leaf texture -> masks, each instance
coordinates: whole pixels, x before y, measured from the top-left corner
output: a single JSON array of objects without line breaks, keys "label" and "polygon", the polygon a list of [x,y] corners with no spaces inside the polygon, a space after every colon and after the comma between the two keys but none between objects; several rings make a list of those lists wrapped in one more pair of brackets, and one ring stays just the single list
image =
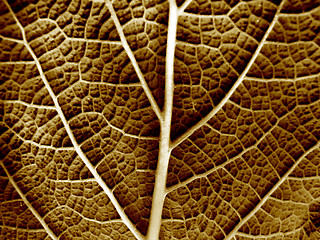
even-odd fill
[{"label": "leaf texture", "polygon": [[248,1],[190,0],[183,1],[161,0],[74,0],[44,1],[0,0],[0,189],[0,239],[211,239],[246,240],[292,239],[315,240],[320,239],[320,1],[311,0],[252,0]]}]

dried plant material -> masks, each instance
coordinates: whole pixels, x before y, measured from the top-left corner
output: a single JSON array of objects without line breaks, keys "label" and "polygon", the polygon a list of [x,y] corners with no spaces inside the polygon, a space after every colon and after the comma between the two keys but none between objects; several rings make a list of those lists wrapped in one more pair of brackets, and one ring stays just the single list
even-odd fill
[{"label": "dried plant material", "polygon": [[94,239],[172,240],[176,239],[249,240],[320,240],[320,0],[261,0],[235,1],[205,0],[57,0],[0,0],[0,239]]}]

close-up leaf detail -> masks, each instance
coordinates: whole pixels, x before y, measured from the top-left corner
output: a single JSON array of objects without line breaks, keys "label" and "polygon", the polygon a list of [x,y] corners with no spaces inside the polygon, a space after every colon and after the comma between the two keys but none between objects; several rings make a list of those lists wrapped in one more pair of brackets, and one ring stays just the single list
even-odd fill
[{"label": "close-up leaf detail", "polygon": [[0,239],[61,240],[82,239],[193,240],[197,239],[232,240],[320,240],[320,0],[76,0],[0,0]]}]

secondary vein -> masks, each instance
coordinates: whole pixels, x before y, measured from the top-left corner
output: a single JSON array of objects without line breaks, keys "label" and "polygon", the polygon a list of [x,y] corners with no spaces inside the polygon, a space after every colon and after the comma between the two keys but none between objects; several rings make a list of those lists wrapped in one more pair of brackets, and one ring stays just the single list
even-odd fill
[{"label": "secondary vein", "polygon": [[319,142],[311,148],[302,155],[289,169],[282,177],[270,190],[261,200],[249,213],[240,221],[226,237],[224,240],[231,240],[237,233],[240,228],[257,212],[270,197],[281,185],[284,181],[288,179],[289,176],[293,171],[309,153],[320,147],[320,142]]},{"label": "secondary vein", "polygon": [[160,121],[162,120],[162,116],[161,111],[155,99],[154,98],[152,93],[146,81],[142,72],[134,55],[127,41],[125,36],[121,25],[114,9],[112,4],[110,0],[106,0],[106,4],[110,12],[112,18],[115,24],[118,34],[119,34],[122,45],[126,52],[132,64],[144,90],[147,96],[153,110],[157,116]]},{"label": "secondary vein", "polygon": [[264,36],[258,46],[249,62],[244,70],[235,83],[231,88],[227,94],[225,96],[208,114],[197,123],[194,125],[187,131],[179,137],[174,141],[172,142],[171,147],[174,148],[190,136],[198,129],[201,127],[215,115],[224,105],[229,99],[243,81],[251,67],[254,63],[260,52],[269,35],[277,21],[284,1],[280,4],[280,5],[275,15],[273,20],[269,26]]},{"label": "secondary vein", "polygon": [[113,194],[99,174],[83,152],[80,147],[76,140],[74,135],[58,102],[58,100],[53,91],[49,83],[35,54],[32,49],[28,43],[26,38],[24,29],[15,15],[9,4],[5,2],[10,11],[21,30],[23,37],[23,41],[25,46],[34,60],[42,80],[50,95],[53,100],[55,106],[59,116],[77,153],[78,155],[85,164],[92,174],[98,183],[107,195],[113,204],[121,218],[123,222],[131,231],[137,239],[144,239],[144,237],[131,221],[125,213],[123,208],[121,206],[118,201]]},{"label": "secondary vein", "polygon": [[58,240],[58,238],[55,234],[50,228],[43,218],[32,205],[29,201],[25,195],[18,186],[9,172],[1,161],[0,160],[0,164],[4,170],[8,177],[9,181],[14,188],[17,192],[21,198],[28,208],[41,224],[46,231],[49,236],[54,240]]}]

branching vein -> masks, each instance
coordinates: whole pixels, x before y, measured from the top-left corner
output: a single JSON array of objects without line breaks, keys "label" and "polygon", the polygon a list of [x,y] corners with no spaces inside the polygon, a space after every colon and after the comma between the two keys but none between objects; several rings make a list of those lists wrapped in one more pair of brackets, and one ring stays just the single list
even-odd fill
[{"label": "branching vein", "polygon": [[171,0],[169,3],[169,18],[168,33],[166,55],[165,87],[164,106],[163,119],[160,123],[160,138],[158,162],[157,165],[153,195],[149,226],[147,234],[147,240],[157,240],[159,235],[161,223],[163,206],[165,198],[166,183],[169,160],[171,154],[170,143],[170,133],[173,104],[174,82],[174,60],[176,41],[176,35],[178,19],[177,8],[175,1]]},{"label": "branching vein", "polygon": [[153,110],[161,122],[162,118],[161,112],[157,103],[153,96],[153,95],[147,83],[135,57],[132,51],[129,46],[125,36],[121,25],[114,9],[112,4],[110,0],[106,0],[106,4],[110,12],[112,18],[114,22],[122,44],[133,66],[138,77],[151,105]]},{"label": "branching vein", "polygon": [[46,223],[44,219],[37,211],[32,205],[29,201],[25,195],[18,186],[12,177],[7,169],[4,165],[0,160],[0,164],[1,166],[4,170],[11,184],[15,189],[23,201],[29,209],[34,215],[41,224],[51,238],[55,240],[58,240],[58,238],[54,233],[49,227],[47,223]]},{"label": "branching vein", "polygon": [[139,232],[135,226],[130,220],[126,214],[116,198],[96,170],[87,157],[83,152],[76,140],[74,135],[58,102],[58,100],[53,91],[47,79],[46,78],[41,66],[35,54],[26,39],[25,32],[23,26],[22,26],[10,6],[6,1],[6,4],[15,20],[22,32],[23,37],[23,41],[25,46],[33,58],[36,64],[38,70],[40,74],[41,78],[45,85],[50,95],[53,100],[54,104],[64,126],[78,155],[88,168],[95,178],[98,183],[102,188],[105,192],[116,209],[124,223],[138,239],[144,239],[144,236]]},{"label": "branching vein", "polygon": [[319,142],[311,148],[302,155],[288,170],[282,177],[270,190],[261,200],[244,218],[240,221],[226,237],[225,240],[230,240],[237,234],[239,229],[258,211],[276,190],[280,187],[283,182],[287,180],[288,177],[302,161],[308,154],[320,147],[320,142]]},{"label": "branching vein", "polygon": [[187,131],[179,137],[171,144],[171,148],[174,148],[190,136],[198,129],[201,127],[215,115],[224,105],[229,99],[243,81],[246,75],[255,61],[259,54],[270,33],[271,32],[279,17],[280,11],[284,2],[283,0],[280,5],[276,13],[263,38],[259,44],[257,48],[245,69],[244,70],[235,83],[231,88],[229,91],[220,102],[220,103],[213,108],[208,115],[207,115],[198,122]]}]

